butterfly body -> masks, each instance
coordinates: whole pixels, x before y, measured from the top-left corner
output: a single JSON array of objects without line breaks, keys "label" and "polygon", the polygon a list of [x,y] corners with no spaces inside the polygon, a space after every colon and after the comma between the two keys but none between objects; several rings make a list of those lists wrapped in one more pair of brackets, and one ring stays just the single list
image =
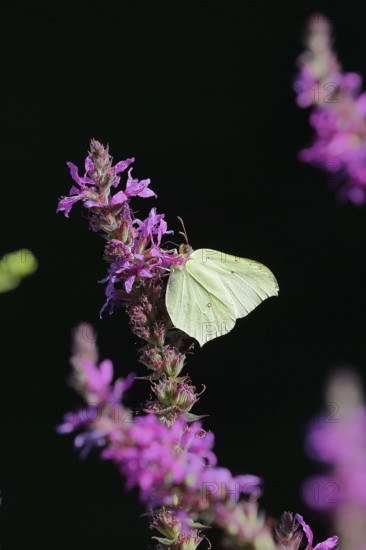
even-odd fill
[{"label": "butterfly body", "polygon": [[169,276],[166,294],[166,304],[168,312],[175,327],[182,330],[195,339],[202,345],[209,341],[230,331],[234,326],[237,319],[245,316],[265,299],[278,294],[278,285],[274,276],[268,268],[261,264],[252,260],[237,257],[211,249],[199,249],[194,251],[186,245],[182,250],[185,260],[183,265],[174,267]]}]

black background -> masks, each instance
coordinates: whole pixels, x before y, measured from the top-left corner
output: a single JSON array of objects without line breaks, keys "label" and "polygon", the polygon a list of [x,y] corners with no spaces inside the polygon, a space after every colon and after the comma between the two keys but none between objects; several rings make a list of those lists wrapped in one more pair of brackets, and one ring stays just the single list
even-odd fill
[{"label": "black background", "polygon": [[[71,182],[65,162],[72,161],[82,168],[91,137],[107,143],[116,162],[135,155],[134,177],[150,178],[159,199],[136,199],[135,206],[144,216],[155,204],[176,232],[180,229],[176,216],[183,216],[193,248],[210,247],[263,262],[275,272],[281,286],[280,297],[264,303],[228,335],[209,344],[192,357],[188,369],[196,386],[208,386],[193,412],[210,414],[204,425],[215,432],[219,463],[236,473],[256,473],[265,479],[264,509],[278,517],[285,509],[303,513],[320,537],[329,534],[321,517],[305,508],[298,493],[303,478],[319,469],[305,457],[302,442],[307,421],[321,408],[326,372],[341,361],[363,370],[366,363],[365,330],[365,266],[366,210],[337,204],[323,174],[296,161],[297,151],[311,142],[308,113],[295,107],[292,85],[304,22],[315,11],[324,11],[336,27],[336,48],[345,68],[366,74],[364,23],[366,11],[358,2],[266,1],[95,1],[7,3],[1,7],[1,247],[3,254],[24,246],[33,250],[39,262],[39,271],[16,290],[1,296],[1,479],[1,538],[5,549],[147,548],[150,535],[135,492],[126,496],[122,481],[112,464],[99,462],[95,451],[82,462],[73,449],[71,438],[56,435],[55,426],[77,400],[67,383],[71,328],[80,321],[91,321],[97,328],[102,357],[111,357],[120,377],[131,371],[144,374],[136,359],[137,340],[130,335],[123,312],[99,320],[99,310],[104,301],[103,286],[96,282],[104,276],[103,241],[89,230],[77,206],[68,220],[55,212],[58,198],[68,192]],[[128,405],[137,406],[148,397],[148,386],[138,381],[128,397]]]}]

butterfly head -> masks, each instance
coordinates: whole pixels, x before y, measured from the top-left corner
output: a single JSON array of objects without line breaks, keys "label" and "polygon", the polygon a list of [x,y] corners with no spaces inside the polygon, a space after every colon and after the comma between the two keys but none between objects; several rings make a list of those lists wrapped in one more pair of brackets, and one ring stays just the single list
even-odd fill
[{"label": "butterfly head", "polygon": [[184,236],[186,242],[180,245],[177,260],[177,262],[172,265],[171,268],[172,271],[180,271],[185,269],[185,263],[189,258],[193,251],[193,248],[189,245],[188,240],[187,233],[182,218],[178,217],[178,218],[181,223],[183,228],[183,232],[178,232]]},{"label": "butterfly head", "polygon": [[193,251],[192,247],[190,245],[186,244],[181,244],[179,247],[179,251],[175,261],[172,264],[170,269],[172,272],[177,271],[181,271],[185,269],[185,264],[188,259]]},{"label": "butterfly head", "polygon": [[179,254],[183,256],[184,258],[188,259],[192,252],[193,252],[193,248],[188,244],[184,243],[179,246]]}]

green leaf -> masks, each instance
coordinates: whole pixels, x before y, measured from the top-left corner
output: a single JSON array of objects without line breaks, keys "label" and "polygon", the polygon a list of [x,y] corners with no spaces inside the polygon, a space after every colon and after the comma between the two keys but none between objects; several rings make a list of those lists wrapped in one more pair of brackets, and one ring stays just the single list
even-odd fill
[{"label": "green leaf", "polygon": [[190,413],[186,413],[185,418],[187,422],[193,422],[207,417],[210,416],[206,414],[204,415],[197,415]]},{"label": "green leaf", "polygon": [[210,526],[202,524],[198,522],[194,522],[192,519],[188,519],[186,523],[191,527],[195,529],[204,529],[211,528]]}]

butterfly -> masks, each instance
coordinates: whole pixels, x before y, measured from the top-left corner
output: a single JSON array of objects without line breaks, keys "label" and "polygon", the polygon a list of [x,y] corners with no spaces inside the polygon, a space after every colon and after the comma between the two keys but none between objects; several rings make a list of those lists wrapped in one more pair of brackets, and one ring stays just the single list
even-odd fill
[{"label": "butterfly", "polygon": [[226,334],[233,329],[237,319],[244,317],[259,305],[265,298],[278,295],[279,287],[274,275],[267,267],[253,260],[237,257],[211,249],[203,249],[193,250],[189,245],[183,244],[178,251],[184,256],[184,265],[172,266],[170,272],[167,285],[165,301],[168,313],[174,326],[197,340],[201,346],[213,339]]}]

